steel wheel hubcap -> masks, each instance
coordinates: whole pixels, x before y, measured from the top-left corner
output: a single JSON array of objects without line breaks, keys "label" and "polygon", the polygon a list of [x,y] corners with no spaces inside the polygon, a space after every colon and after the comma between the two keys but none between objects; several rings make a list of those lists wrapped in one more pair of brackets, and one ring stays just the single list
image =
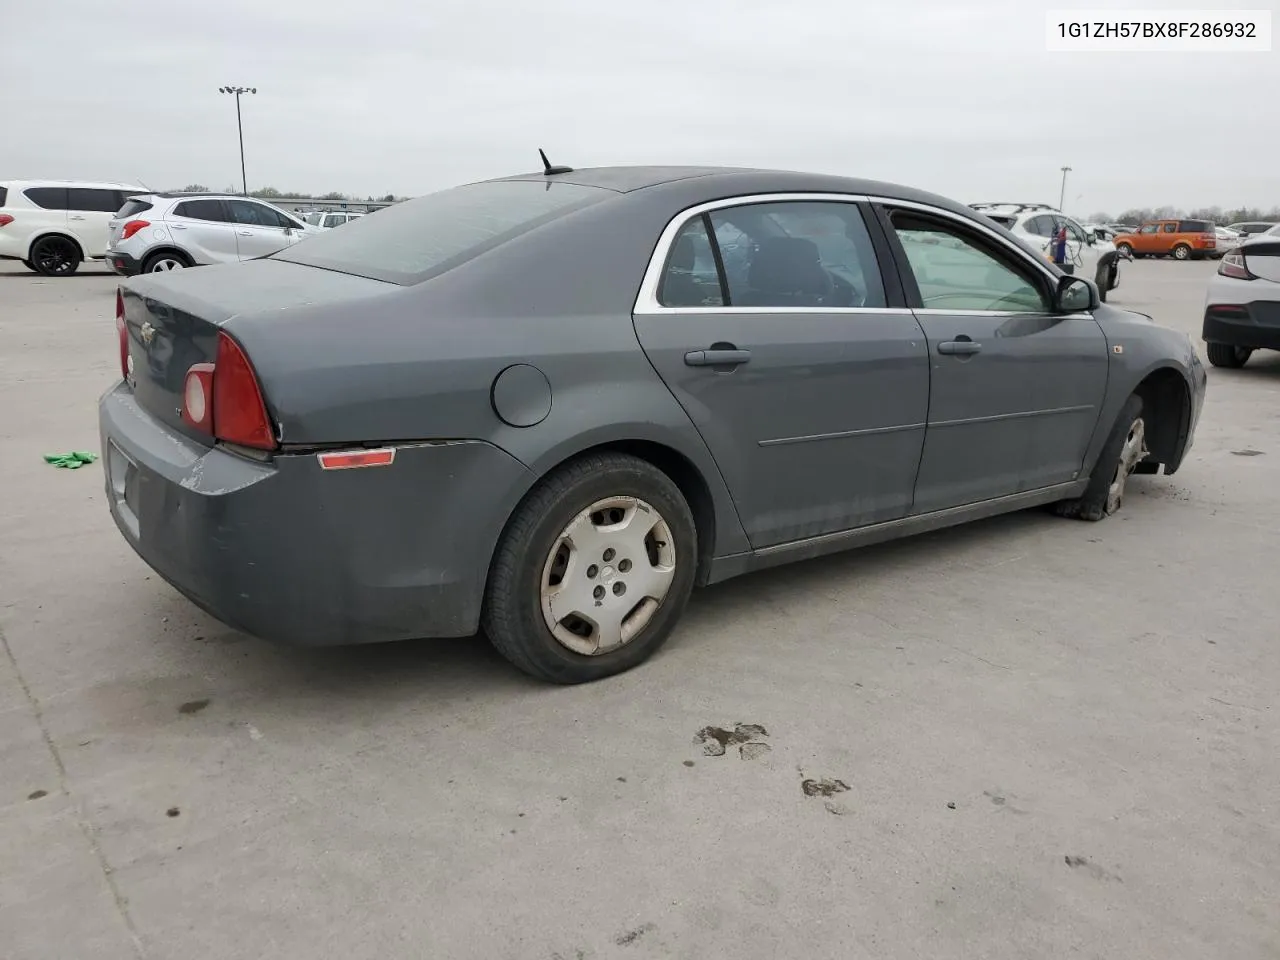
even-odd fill
[{"label": "steel wheel hubcap", "polygon": [[1120,506],[1124,496],[1127,480],[1138,464],[1149,452],[1145,445],[1145,424],[1143,418],[1138,418],[1132,423],[1121,450],[1119,460],[1114,477],[1109,489],[1107,501],[1107,514],[1114,513]]},{"label": "steel wheel hubcap", "polygon": [[557,537],[544,564],[541,579],[541,609],[545,624],[559,643],[577,654],[592,656],[607,653],[628,643],[650,623],[669,592],[675,574],[676,554],[670,527],[655,507],[634,497],[612,497],[598,500],[574,517]]}]

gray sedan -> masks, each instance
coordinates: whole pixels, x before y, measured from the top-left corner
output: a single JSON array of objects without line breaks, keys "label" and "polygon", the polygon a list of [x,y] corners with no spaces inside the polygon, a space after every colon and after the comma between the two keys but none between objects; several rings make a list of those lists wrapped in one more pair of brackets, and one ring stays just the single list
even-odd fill
[{"label": "gray sedan", "polygon": [[110,512],[127,541],[166,581],[221,621],[263,639],[324,646],[484,632],[517,667],[551,682],[585,682],[632,668],[654,653],[673,630],[694,587],[782,563],[1044,504],[1064,516],[1098,521],[1119,509],[1131,473],[1174,473],[1191,444],[1205,394],[1205,373],[1187,336],[1100,301],[1092,282],[1063,274],[1027,245],[961,203],[890,184],[797,173],[705,168],[612,168],[546,171],[463,186],[399,204],[256,261],[125,280],[115,300],[122,379],[101,398],[100,423]]}]

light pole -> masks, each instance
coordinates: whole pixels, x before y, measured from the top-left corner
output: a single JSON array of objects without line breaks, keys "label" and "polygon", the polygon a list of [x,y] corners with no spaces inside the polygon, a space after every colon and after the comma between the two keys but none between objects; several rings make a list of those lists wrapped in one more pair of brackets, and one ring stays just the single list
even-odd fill
[{"label": "light pole", "polygon": [[244,147],[240,105],[240,98],[242,94],[256,94],[256,87],[228,86],[219,87],[219,92],[225,94],[234,94],[236,99],[237,124],[239,136],[240,157],[242,170],[242,182],[243,192],[247,197],[247,177],[245,173]]},{"label": "light pole", "polygon": [[1065,201],[1065,187],[1068,173],[1071,172],[1072,168],[1068,166],[1061,167],[1062,177],[1060,196],[1059,210],[1061,211]]}]

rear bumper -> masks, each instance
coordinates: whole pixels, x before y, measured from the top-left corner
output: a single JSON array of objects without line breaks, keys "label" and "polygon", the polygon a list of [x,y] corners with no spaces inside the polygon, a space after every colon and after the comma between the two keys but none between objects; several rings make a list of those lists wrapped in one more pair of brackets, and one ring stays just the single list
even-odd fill
[{"label": "rear bumper", "polygon": [[129,277],[137,275],[141,272],[141,264],[137,259],[129,254],[108,250],[104,258],[109,267],[119,275]]},{"label": "rear bumper", "polygon": [[1255,301],[1243,304],[1211,305],[1206,307],[1202,329],[1202,339],[1207,342],[1221,343],[1246,348],[1280,350],[1280,301]]},{"label": "rear bumper", "polygon": [[284,455],[263,463],[190,441],[168,430],[138,406],[131,391],[121,382],[101,397],[99,418],[108,503],[118,529],[143,560],[188,599],[227,625],[262,639],[303,646],[333,646],[429,637],[466,636],[476,632],[490,556],[509,511],[528,484],[527,468],[501,450],[480,440],[401,445],[392,466],[324,472],[313,454]]}]

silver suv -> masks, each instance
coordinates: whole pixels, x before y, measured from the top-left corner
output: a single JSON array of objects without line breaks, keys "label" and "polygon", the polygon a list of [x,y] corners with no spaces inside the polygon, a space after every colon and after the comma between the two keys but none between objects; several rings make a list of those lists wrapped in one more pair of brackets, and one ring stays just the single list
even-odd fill
[{"label": "silver suv", "polygon": [[109,237],[105,259],[115,272],[125,276],[197,266],[256,259],[278,251],[320,231],[265,201],[236,195],[151,193],[136,195],[126,201],[109,223]]}]

